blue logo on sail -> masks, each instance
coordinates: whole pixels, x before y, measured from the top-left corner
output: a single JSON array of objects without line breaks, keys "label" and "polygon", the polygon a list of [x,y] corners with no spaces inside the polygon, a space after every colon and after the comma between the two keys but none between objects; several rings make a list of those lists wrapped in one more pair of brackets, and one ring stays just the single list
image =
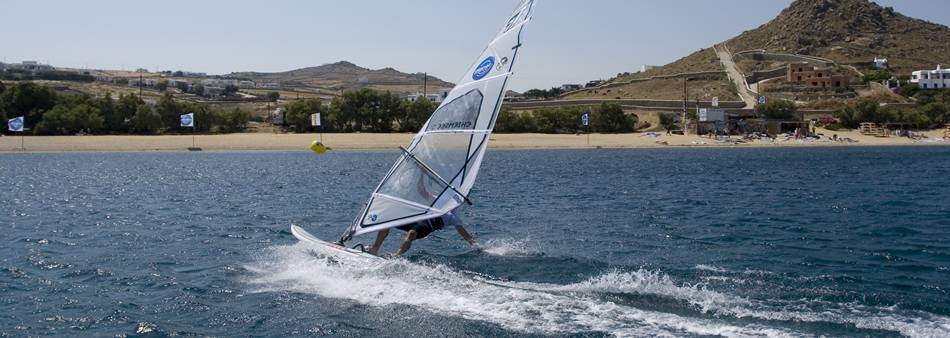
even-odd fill
[{"label": "blue logo on sail", "polygon": [[479,80],[483,78],[490,73],[495,63],[495,59],[493,56],[489,56],[476,67],[474,72],[472,76],[473,80]]}]

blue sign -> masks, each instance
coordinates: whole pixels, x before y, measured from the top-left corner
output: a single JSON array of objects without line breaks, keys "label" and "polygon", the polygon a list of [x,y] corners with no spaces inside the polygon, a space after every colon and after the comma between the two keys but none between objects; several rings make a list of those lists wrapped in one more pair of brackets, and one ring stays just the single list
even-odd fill
[{"label": "blue sign", "polygon": [[474,72],[472,76],[473,80],[479,80],[483,78],[490,73],[495,63],[495,59],[493,56],[489,56],[476,67]]},{"label": "blue sign", "polygon": [[583,126],[588,126],[589,124],[589,115],[590,114],[586,113],[582,115],[581,120]]},{"label": "blue sign", "polygon": [[21,116],[22,117],[18,117],[8,120],[8,127],[9,131],[13,131],[22,132],[24,129],[24,118]]},{"label": "blue sign", "polygon": [[188,113],[190,114],[181,115],[180,118],[180,122],[182,127],[194,127],[193,113]]},{"label": "blue sign", "polygon": [[764,96],[760,96],[758,101],[759,101],[760,104],[765,104],[766,102],[766,97]]},{"label": "blue sign", "polygon": [[378,215],[376,214],[372,214],[370,218],[372,219],[370,220],[374,222],[377,221],[378,217]]}]

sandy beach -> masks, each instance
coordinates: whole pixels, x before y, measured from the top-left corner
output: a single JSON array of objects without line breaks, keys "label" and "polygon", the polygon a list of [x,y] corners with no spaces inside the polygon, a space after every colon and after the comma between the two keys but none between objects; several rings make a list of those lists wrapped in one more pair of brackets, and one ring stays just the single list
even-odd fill
[{"label": "sandy beach", "polygon": [[[734,144],[696,135],[665,135],[661,133],[597,134],[588,135],[541,134],[492,134],[490,147],[494,149],[560,149],[599,148],[711,147],[764,147],[787,146],[899,146],[922,145],[950,145],[950,140],[942,140],[942,130],[926,131],[926,139],[914,140],[904,137],[879,137],[863,135],[855,131],[834,131],[819,129],[819,133],[829,137],[835,134],[840,138],[849,138],[858,142],[836,142],[826,138],[811,141],[779,138],[775,140],[756,140],[746,143]],[[154,136],[122,135],[118,136],[26,136],[22,140],[26,152],[65,152],[76,151],[131,152],[154,151],[187,151],[192,145],[192,135],[172,135]],[[195,144],[204,151],[308,151],[310,143],[320,137],[316,134],[239,133],[219,135],[195,135]],[[336,150],[392,149],[407,145],[413,135],[408,133],[376,134],[323,134],[323,140],[326,145]],[[0,152],[21,152],[21,136],[1,136],[0,141]]]}]

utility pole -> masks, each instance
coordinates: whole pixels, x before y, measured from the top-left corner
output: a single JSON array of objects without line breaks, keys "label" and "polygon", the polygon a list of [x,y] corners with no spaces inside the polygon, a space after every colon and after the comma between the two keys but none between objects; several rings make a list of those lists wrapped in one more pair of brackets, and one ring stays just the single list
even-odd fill
[{"label": "utility pole", "polygon": [[140,90],[139,95],[139,99],[142,99],[143,91],[144,79],[143,74],[140,74],[140,78],[139,87]]},{"label": "utility pole", "polygon": [[424,73],[424,80],[423,93],[423,97],[426,98],[427,98],[427,73],[428,72]]},{"label": "utility pole", "polygon": [[687,131],[686,132],[687,122],[687,105],[688,95],[687,82],[689,79],[688,77],[684,77],[683,87],[684,91],[683,101],[683,105],[682,109],[683,113],[682,117],[683,129],[683,134],[686,135]]}]

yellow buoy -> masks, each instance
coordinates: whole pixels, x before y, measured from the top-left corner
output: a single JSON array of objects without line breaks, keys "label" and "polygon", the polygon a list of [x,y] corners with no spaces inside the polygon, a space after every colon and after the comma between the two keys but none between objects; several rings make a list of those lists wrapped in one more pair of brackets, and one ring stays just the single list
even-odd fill
[{"label": "yellow buoy", "polygon": [[313,141],[309,149],[315,153],[321,154],[326,152],[327,151],[327,147],[320,142],[316,141]]}]

